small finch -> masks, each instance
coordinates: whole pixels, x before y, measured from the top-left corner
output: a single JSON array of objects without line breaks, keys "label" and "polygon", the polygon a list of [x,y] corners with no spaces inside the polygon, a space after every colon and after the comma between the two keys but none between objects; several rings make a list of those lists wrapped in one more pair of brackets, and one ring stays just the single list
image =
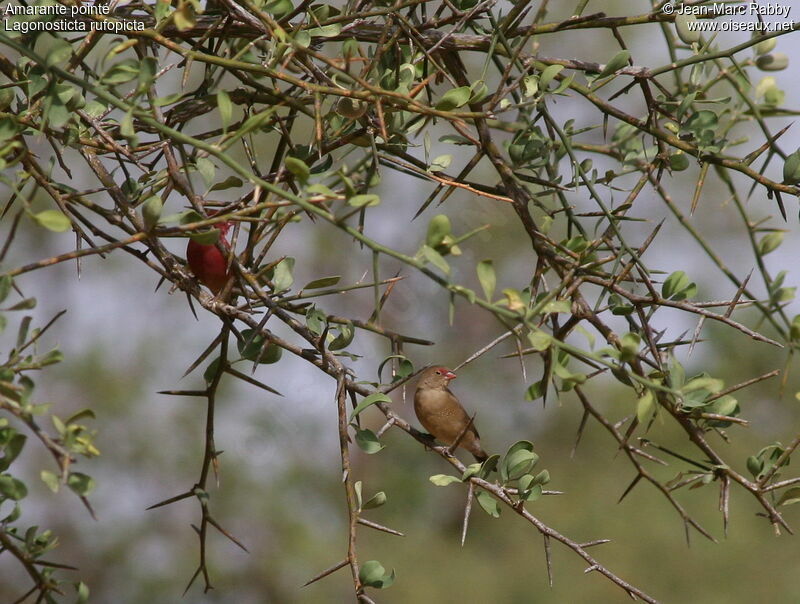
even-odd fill
[{"label": "small finch", "polygon": [[455,395],[447,387],[449,382],[457,376],[446,367],[436,366],[428,369],[421,374],[414,397],[414,407],[417,417],[425,429],[440,441],[450,446],[464,433],[458,445],[473,454],[477,461],[482,462],[489,457],[482,447],[477,430],[470,422],[470,417]]},{"label": "small finch", "polygon": [[[187,246],[186,255],[189,266],[197,279],[211,290],[214,294],[218,294],[225,286],[230,276],[226,255],[221,252],[215,244],[202,244],[190,238]],[[220,232],[219,241],[224,249],[231,248],[225,236],[233,225],[230,221],[215,226]]]}]

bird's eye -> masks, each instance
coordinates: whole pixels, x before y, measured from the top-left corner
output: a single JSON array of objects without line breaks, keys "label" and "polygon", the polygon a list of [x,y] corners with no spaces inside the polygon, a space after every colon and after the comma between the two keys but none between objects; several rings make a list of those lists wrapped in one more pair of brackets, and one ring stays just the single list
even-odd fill
[{"label": "bird's eye", "polygon": [[437,375],[441,375],[441,371],[440,370],[436,370],[435,372]]}]

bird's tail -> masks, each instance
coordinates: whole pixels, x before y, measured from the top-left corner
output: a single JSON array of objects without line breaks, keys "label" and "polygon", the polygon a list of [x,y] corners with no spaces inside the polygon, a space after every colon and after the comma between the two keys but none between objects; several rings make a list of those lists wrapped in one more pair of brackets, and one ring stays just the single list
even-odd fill
[{"label": "bird's tail", "polygon": [[471,448],[470,451],[478,462],[482,463],[487,460],[489,456],[482,448],[479,443],[475,443],[474,447]]}]

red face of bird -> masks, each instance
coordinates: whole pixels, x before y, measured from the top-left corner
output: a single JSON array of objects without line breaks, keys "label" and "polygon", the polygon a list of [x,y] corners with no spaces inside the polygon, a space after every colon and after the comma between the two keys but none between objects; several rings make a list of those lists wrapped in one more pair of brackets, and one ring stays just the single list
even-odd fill
[{"label": "red face of bird", "polygon": [[[234,225],[234,221],[225,221],[227,222],[214,224],[213,228],[220,230],[221,236],[224,239],[225,236]],[[216,210],[210,211],[208,213],[208,217],[211,218],[218,216],[226,212],[225,208],[221,208]]]},{"label": "red face of bird", "polygon": [[215,225],[215,228],[218,228],[220,231],[220,237],[224,240],[229,231],[233,228],[234,224],[232,221],[227,221],[227,222]]},{"label": "red face of bird", "polygon": [[451,380],[456,378],[456,374],[451,371],[447,368],[442,366],[436,366],[428,369],[424,372],[422,374],[419,381],[418,387],[423,388],[445,388]]},{"label": "red face of bird", "polygon": [[456,374],[451,371],[445,367],[434,367],[434,375],[441,375],[445,380],[449,381],[456,378]]}]

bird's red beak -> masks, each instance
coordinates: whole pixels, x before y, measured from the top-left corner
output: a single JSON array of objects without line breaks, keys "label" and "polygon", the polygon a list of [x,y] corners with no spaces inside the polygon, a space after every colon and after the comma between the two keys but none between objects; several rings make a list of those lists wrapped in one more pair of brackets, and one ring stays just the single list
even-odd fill
[{"label": "bird's red beak", "polygon": [[448,380],[452,380],[454,379],[458,376],[457,375],[451,371],[447,370],[442,376]]}]

